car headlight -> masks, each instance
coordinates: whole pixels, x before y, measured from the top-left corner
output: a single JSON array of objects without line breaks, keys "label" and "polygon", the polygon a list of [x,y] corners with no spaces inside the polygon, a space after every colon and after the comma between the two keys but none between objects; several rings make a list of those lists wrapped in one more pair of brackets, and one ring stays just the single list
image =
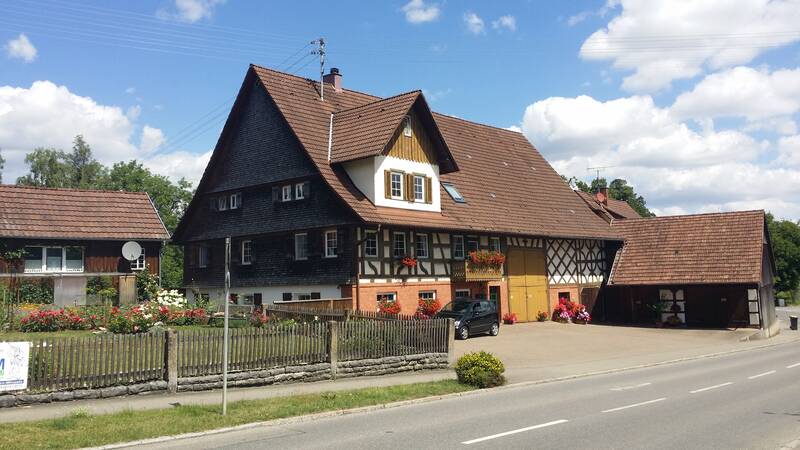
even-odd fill
[{"label": "car headlight", "polygon": [[457,328],[459,327],[461,322],[459,321],[461,320],[456,320],[454,323],[455,327]]}]

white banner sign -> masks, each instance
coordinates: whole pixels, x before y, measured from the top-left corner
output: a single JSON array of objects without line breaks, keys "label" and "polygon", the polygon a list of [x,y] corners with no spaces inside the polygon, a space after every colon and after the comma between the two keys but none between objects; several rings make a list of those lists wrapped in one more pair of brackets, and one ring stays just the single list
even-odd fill
[{"label": "white banner sign", "polygon": [[0,342],[0,391],[22,390],[27,388],[28,384],[29,354],[30,356],[30,342]]}]

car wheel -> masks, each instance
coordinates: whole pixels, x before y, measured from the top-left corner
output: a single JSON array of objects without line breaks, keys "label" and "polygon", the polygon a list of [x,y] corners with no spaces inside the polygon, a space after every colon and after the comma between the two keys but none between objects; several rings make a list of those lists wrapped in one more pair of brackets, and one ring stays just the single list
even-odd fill
[{"label": "car wheel", "polygon": [[497,336],[499,333],[499,324],[497,323],[493,323],[491,327],[489,332],[490,336]]},{"label": "car wheel", "polygon": [[469,330],[467,326],[462,326],[462,327],[458,329],[458,335],[461,340],[466,340],[469,336]]}]

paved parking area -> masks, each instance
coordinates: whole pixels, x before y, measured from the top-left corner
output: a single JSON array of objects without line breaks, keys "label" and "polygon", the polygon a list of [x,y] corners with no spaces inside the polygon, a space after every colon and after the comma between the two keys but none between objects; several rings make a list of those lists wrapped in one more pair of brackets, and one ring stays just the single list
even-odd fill
[{"label": "paved parking area", "polygon": [[493,353],[503,361],[507,369],[506,375],[510,382],[533,381],[636,366],[715,353],[756,347],[800,338],[800,333],[786,330],[776,337],[769,340],[742,342],[742,338],[752,335],[756,330],[749,329],[727,330],[665,329],[624,326],[560,324],[553,322],[502,325],[499,337],[477,336],[464,341],[456,341],[456,352],[458,356],[468,352],[483,350]]}]

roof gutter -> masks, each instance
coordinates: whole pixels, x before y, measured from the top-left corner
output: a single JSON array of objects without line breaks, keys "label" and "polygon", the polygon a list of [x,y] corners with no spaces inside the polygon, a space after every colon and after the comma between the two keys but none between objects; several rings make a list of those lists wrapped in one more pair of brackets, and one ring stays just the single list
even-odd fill
[{"label": "roof gutter", "polygon": [[327,155],[327,159],[329,163],[331,162],[332,154],[332,137],[333,119],[334,115],[332,112],[330,115],[329,131],[328,150]]}]

